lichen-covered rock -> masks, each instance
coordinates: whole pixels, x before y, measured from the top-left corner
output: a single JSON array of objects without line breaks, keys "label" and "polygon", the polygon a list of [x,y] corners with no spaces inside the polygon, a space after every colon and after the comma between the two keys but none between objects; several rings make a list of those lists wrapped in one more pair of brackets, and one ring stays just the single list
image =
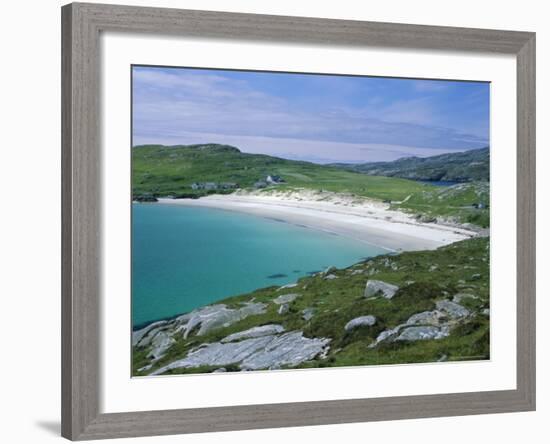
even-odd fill
[{"label": "lichen-covered rock", "polygon": [[273,302],[278,305],[289,303],[293,302],[296,298],[300,296],[299,294],[295,293],[289,293],[291,294],[287,294],[281,295],[274,299]]},{"label": "lichen-covered rock", "polygon": [[432,311],[427,311],[419,313],[413,315],[406,321],[405,325],[409,326],[418,325],[425,325],[438,326],[442,321],[446,319],[446,315],[442,312],[438,310],[434,310]]},{"label": "lichen-covered rock", "polygon": [[437,309],[444,312],[454,319],[466,317],[470,314],[470,311],[461,305],[457,303],[451,301],[445,300],[441,300],[436,302]]},{"label": "lichen-covered rock", "polygon": [[276,324],[269,324],[266,325],[255,327],[240,332],[234,333],[222,339],[221,342],[224,343],[236,341],[240,340],[270,335],[278,334],[284,332],[285,330],[283,326]]},{"label": "lichen-covered rock", "polygon": [[153,338],[151,342],[152,347],[147,356],[149,358],[156,360],[160,359],[166,351],[175,341],[167,332],[159,331]]},{"label": "lichen-covered rock", "polygon": [[449,335],[449,326],[442,326],[441,328],[432,326],[413,326],[404,328],[400,333],[394,340],[397,341],[411,341],[437,339],[441,339]]},{"label": "lichen-covered rock", "polygon": [[355,318],[351,320],[345,325],[344,329],[349,332],[350,331],[356,328],[366,326],[371,326],[375,324],[376,323],[376,319],[374,316],[370,315],[365,315],[367,316],[363,316]]},{"label": "lichen-covered rock", "polygon": [[367,298],[375,297],[380,295],[387,299],[391,299],[395,294],[399,288],[398,286],[384,282],[384,281],[369,279],[366,285],[364,295]]},{"label": "lichen-covered rock", "polygon": [[185,340],[193,330],[198,328],[197,336],[201,336],[215,329],[219,328],[226,327],[251,315],[261,314],[265,312],[266,305],[262,303],[249,303],[240,308],[234,309],[227,308],[226,304],[220,304],[209,306],[195,310],[189,314],[187,323],[181,326]]},{"label": "lichen-covered rock", "polygon": [[279,368],[283,366],[288,366],[292,367],[311,359],[322,353],[329,343],[331,339],[321,338],[306,338],[300,330],[279,335],[271,335],[247,339],[236,342],[223,343],[219,342],[207,344],[197,349],[190,351],[185,358],[175,361],[151,373],[152,376],[162,374],[172,369],[206,366],[225,366],[236,363],[242,370],[255,370],[273,368]]},{"label": "lichen-covered rock", "polygon": [[164,326],[169,321],[163,320],[162,321],[154,322],[139,330],[132,332],[132,346],[136,346],[144,337],[154,329],[157,328]]}]

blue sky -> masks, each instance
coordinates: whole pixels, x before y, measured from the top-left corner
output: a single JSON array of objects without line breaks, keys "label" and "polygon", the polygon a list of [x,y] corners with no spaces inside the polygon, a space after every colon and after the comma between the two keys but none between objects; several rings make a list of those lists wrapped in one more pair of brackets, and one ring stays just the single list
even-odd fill
[{"label": "blue sky", "polygon": [[177,68],[133,67],[133,144],[157,143],[162,144],[224,143],[236,146],[242,151],[268,154],[286,158],[305,160],[321,163],[336,162],[361,162],[389,160],[412,155],[425,156],[489,146],[489,83],[276,73],[252,72]]}]

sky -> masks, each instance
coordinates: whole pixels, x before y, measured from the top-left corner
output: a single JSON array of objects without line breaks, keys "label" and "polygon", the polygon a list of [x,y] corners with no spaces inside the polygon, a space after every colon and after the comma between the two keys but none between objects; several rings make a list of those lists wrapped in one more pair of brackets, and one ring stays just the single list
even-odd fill
[{"label": "sky", "polygon": [[329,75],[257,72],[134,66],[132,70],[133,99],[133,145],[150,144],[175,145],[179,144],[218,143],[236,146],[243,152],[260,153],[291,159],[323,163],[339,162],[354,163],[395,160],[402,157],[417,156],[422,157],[489,146],[489,83]]}]

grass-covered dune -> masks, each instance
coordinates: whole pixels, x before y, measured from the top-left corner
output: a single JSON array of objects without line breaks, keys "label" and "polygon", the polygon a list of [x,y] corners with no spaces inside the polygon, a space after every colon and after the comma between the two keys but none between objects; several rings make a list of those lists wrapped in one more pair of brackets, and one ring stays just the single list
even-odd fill
[{"label": "grass-covered dune", "polygon": [[199,182],[226,183],[236,184],[240,189],[253,189],[255,183],[269,175],[278,175],[284,180],[283,184],[276,185],[277,189],[303,189],[324,190],[355,195],[392,203],[393,208],[429,218],[441,216],[460,223],[468,222],[484,227],[489,226],[489,183],[475,182],[448,188],[437,187],[412,180],[370,175],[335,167],[256,154],[243,153],[229,145],[207,144],[180,146],[146,145],[133,147],[132,152],[132,192],[135,199],[146,199],[166,196],[196,198],[212,193],[232,193],[234,188],[213,190],[193,189],[192,185]]},{"label": "grass-covered dune", "polygon": [[[226,299],[211,307],[224,307],[226,315],[219,324],[212,324],[206,329],[191,314],[151,325],[149,330],[134,332],[133,374],[139,376],[153,373],[172,374],[220,371],[239,371],[246,368],[244,355],[220,361],[219,357],[225,350],[261,340],[229,337],[259,327],[279,330],[270,333],[276,340],[293,335],[312,348],[321,344],[323,351],[314,351],[308,359],[291,364],[281,365],[276,368],[301,368],[489,359],[489,238],[478,237],[429,251],[407,252],[396,255],[383,255],[363,261],[344,269],[330,269],[300,279],[295,286],[284,288],[270,287]],[[369,283],[382,282],[394,289],[392,297],[387,299],[382,292],[368,294]],[[216,359],[207,362],[199,359],[214,349]],[[262,369],[256,358],[253,369]],[[354,327],[350,320],[363,320]],[[272,341],[270,353],[277,353]],[[281,304],[283,295],[289,301]]]}]

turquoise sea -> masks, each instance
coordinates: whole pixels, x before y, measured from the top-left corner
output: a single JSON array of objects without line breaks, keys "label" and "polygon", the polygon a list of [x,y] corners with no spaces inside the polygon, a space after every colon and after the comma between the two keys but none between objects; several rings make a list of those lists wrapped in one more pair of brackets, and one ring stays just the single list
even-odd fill
[{"label": "turquoise sea", "polygon": [[346,267],[364,258],[384,253],[383,249],[350,239],[274,220],[222,210],[159,204],[132,204],[132,320],[134,327],[156,320],[180,314],[227,297],[249,292],[259,288],[290,283],[309,273],[323,270],[329,266]]}]

